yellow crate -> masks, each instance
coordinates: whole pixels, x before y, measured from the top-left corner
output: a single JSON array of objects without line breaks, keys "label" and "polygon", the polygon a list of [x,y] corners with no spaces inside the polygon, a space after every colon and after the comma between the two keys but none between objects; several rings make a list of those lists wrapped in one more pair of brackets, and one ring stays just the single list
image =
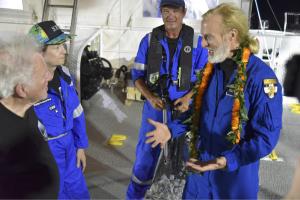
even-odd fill
[{"label": "yellow crate", "polygon": [[131,100],[133,100],[142,101],[141,96],[141,94],[137,88],[133,87],[128,87],[126,88],[127,92],[126,99]]},{"label": "yellow crate", "polygon": [[126,90],[127,91],[126,98],[130,100],[135,100],[135,87],[127,87]]}]

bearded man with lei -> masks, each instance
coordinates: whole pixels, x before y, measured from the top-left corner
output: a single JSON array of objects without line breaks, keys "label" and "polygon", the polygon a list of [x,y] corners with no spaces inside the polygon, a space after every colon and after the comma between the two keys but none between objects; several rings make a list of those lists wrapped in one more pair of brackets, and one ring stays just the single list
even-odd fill
[{"label": "bearded man with lei", "polygon": [[[259,58],[254,55],[258,50],[258,42],[250,36],[247,18],[241,9],[229,4],[221,4],[202,15],[201,30],[203,37],[202,46],[208,49],[209,53],[208,62],[205,68],[199,75],[199,81],[196,87],[190,120],[191,124],[191,142],[189,146],[190,157],[186,164],[189,169],[195,173],[189,173],[182,199],[257,199],[259,187],[259,160],[271,152],[277,144],[282,126],[282,89],[273,70]],[[182,127],[173,125],[166,126],[157,122],[155,131],[166,137],[175,137],[184,133]],[[163,140],[163,136],[159,140]]]}]

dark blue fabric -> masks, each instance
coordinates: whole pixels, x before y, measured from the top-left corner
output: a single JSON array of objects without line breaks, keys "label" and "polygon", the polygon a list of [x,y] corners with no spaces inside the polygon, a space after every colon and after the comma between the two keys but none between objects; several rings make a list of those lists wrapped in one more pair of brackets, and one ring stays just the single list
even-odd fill
[{"label": "dark blue fabric", "polygon": [[77,160],[76,153],[77,149],[74,145],[74,138],[72,134],[69,134],[57,140],[52,140],[48,142],[49,146],[58,166],[59,170],[60,178],[60,189],[58,199],[88,199],[90,198],[87,186],[82,172],[82,168],[77,168],[76,163],[77,165]]},{"label": "dark blue fabric", "polygon": [[[49,141],[49,146],[58,165],[61,181],[59,199],[69,198],[71,199],[75,198],[84,199],[89,198],[89,194],[87,188],[81,169],[76,168],[76,152],[78,148],[88,148],[88,140],[86,132],[85,118],[83,112],[79,115],[74,117],[74,111],[81,107],[75,87],[72,81],[67,81],[65,76],[69,76],[69,80],[71,80],[70,74],[63,73],[63,76],[59,75],[59,79],[61,90],[61,94],[57,92],[59,89],[48,88],[48,96],[46,100],[36,104],[34,108],[39,120],[44,126],[49,137],[54,137],[65,133],[69,133],[66,136]],[[64,67],[58,67],[57,70],[61,73],[68,69]]]},{"label": "dark blue fabric", "polygon": [[[255,56],[252,55],[247,66],[247,73],[248,77],[244,92],[245,96],[245,103],[248,110],[249,121],[243,125],[243,130],[241,134],[241,140],[239,144],[233,145],[226,139],[226,135],[230,130],[231,126],[233,98],[227,91],[223,84],[223,73],[218,64],[215,65],[212,78],[208,88],[204,95],[201,112],[200,129],[201,140],[200,145],[202,152],[199,157],[202,161],[208,161],[224,155],[227,161],[227,166],[225,170],[218,170],[205,172],[203,176],[193,175],[188,177],[184,195],[185,199],[205,198],[222,199],[257,199],[259,180],[258,172],[259,168],[259,160],[270,153],[278,141],[282,124],[282,89],[272,69]],[[277,80],[277,92],[272,99],[264,90],[268,88],[264,83],[264,79],[273,79]],[[233,83],[236,70],[229,81],[229,85]],[[201,186],[195,188],[195,185],[208,185],[209,189]]]},{"label": "dark blue fabric", "polygon": [[[162,122],[162,112],[154,109],[148,101],[145,101],[142,114],[142,119],[138,143],[136,149],[136,160],[133,167],[133,175],[137,177],[141,181],[151,181],[160,151],[160,147],[151,148],[151,144],[146,144],[146,133],[155,130],[153,126],[146,121],[150,118],[156,121]],[[142,40],[139,47],[137,55],[135,59],[135,64],[132,70],[132,77],[134,81],[138,79],[146,79],[147,58],[147,54],[149,46],[149,33]],[[199,35],[198,42],[193,50],[193,62],[191,78],[191,82],[196,82],[196,70],[201,70],[207,61],[207,50],[201,47],[201,38]],[[146,190],[149,186],[140,185],[131,181],[128,187],[127,194],[127,199],[138,199],[144,197]],[[179,38],[176,51],[173,57],[173,65],[171,71],[172,80],[177,80],[177,72],[181,47],[182,49],[182,38]],[[168,45],[166,37],[159,41],[165,50],[167,59],[162,61],[160,75],[169,73],[168,67],[170,62],[170,58]],[[171,84],[168,91],[170,99],[173,101],[187,94],[190,91],[179,91],[177,86]],[[176,125],[181,124],[181,120],[176,120],[176,123],[171,123],[171,113],[168,109],[168,123],[178,132],[180,131],[185,132],[185,127]],[[140,69],[141,64],[145,68]]]}]

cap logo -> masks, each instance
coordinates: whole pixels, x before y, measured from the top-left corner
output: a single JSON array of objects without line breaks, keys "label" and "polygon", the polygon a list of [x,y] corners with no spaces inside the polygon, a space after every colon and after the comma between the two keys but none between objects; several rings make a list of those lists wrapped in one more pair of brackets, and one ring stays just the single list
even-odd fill
[{"label": "cap logo", "polygon": [[52,31],[55,32],[60,29],[59,28],[57,25],[55,25],[51,27]]}]

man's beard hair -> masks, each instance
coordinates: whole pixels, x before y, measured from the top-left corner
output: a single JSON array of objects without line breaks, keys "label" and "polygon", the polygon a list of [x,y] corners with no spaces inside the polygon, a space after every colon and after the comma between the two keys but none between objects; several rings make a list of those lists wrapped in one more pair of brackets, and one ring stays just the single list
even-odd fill
[{"label": "man's beard hair", "polygon": [[229,45],[224,41],[222,45],[215,50],[214,51],[214,52],[213,56],[208,56],[208,61],[211,63],[220,63],[224,61],[228,56],[230,51]]}]

